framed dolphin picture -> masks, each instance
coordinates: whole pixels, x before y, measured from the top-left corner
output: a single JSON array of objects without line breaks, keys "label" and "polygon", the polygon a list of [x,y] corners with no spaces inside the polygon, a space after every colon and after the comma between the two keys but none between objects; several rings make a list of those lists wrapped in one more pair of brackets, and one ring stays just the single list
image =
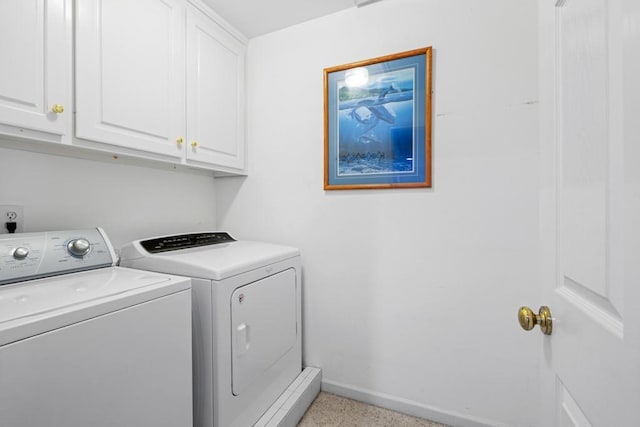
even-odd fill
[{"label": "framed dolphin picture", "polygon": [[324,190],[400,188],[431,187],[431,139],[432,47],[428,47],[324,69]]}]

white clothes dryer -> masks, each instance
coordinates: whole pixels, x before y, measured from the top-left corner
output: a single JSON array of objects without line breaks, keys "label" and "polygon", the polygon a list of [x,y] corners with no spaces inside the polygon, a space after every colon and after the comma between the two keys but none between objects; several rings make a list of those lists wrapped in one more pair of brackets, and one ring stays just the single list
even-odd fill
[{"label": "white clothes dryer", "polygon": [[123,247],[121,251],[121,265],[150,271],[181,275],[192,278],[193,300],[194,356],[194,424],[199,427],[245,427],[255,425],[295,425],[315,396],[299,399],[298,406],[292,405],[287,423],[260,421],[265,413],[272,415],[283,408],[273,406],[293,382],[299,387],[298,396],[304,395],[304,381],[295,379],[302,373],[301,342],[301,268],[299,250],[291,247],[259,242],[237,241],[224,232],[205,232],[153,238],[135,241]]},{"label": "white clothes dryer", "polygon": [[117,267],[115,254],[105,234],[99,229],[0,235],[0,427],[33,427],[190,426],[192,422],[191,329],[191,304],[190,281],[186,278]]}]

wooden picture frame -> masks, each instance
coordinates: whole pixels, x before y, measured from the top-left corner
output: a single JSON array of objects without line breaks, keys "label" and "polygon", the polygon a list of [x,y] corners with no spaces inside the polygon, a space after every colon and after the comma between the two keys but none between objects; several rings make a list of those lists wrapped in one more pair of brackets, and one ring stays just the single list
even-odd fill
[{"label": "wooden picture frame", "polygon": [[431,187],[431,135],[432,47],[413,50],[324,69],[324,190],[332,190]]}]

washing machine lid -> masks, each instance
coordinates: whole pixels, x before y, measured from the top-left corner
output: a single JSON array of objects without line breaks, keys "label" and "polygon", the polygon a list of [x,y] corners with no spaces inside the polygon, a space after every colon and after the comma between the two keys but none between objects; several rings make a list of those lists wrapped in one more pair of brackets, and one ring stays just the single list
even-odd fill
[{"label": "washing machine lid", "polygon": [[[239,241],[217,238],[208,243],[173,248],[155,252],[151,250],[149,242],[171,241],[177,237],[222,234],[227,234],[223,233],[206,232],[208,233],[194,233],[187,235],[158,237],[131,242],[122,248],[120,262],[122,266],[197,278],[202,278],[219,281],[246,272],[299,256],[299,250],[292,247],[268,243],[252,241]],[[190,240],[196,241],[195,237]]]},{"label": "washing machine lid", "polygon": [[186,278],[118,267],[109,267],[100,269],[16,283],[0,287],[0,345],[2,345],[88,319],[183,290],[190,289],[190,279]]}]

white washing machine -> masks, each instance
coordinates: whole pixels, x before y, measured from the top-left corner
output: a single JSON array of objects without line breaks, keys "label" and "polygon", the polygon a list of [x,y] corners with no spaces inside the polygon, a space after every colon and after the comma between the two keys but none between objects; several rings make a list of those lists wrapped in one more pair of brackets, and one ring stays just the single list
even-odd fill
[{"label": "white washing machine", "polygon": [[301,343],[301,271],[299,250],[295,248],[259,242],[237,241],[224,232],[206,232],[152,238],[133,242],[123,247],[121,253],[121,265],[150,271],[181,275],[192,278],[193,293],[194,361],[194,424],[199,427],[245,427],[255,425],[288,425],[295,426],[319,390],[319,370],[302,372]]},{"label": "white washing machine", "polygon": [[192,426],[191,319],[190,279],[168,275],[117,267],[114,251],[101,229],[0,235],[0,427],[39,427]]}]

